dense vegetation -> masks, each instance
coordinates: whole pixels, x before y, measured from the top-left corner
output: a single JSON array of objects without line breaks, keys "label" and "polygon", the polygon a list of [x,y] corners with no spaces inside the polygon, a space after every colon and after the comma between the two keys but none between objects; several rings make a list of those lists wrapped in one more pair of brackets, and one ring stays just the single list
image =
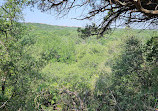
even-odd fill
[{"label": "dense vegetation", "polygon": [[[128,25],[133,25],[131,24],[138,26],[140,23],[145,25],[147,22],[149,27],[149,24],[152,28],[158,25],[158,0],[50,0],[19,0],[22,1],[28,1],[27,3],[34,6],[38,6],[36,7],[43,12],[50,12],[52,11],[57,13],[57,14],[62,16],[72,12],[72,10],[76,10],[77,13],[79,9],[80,10],[83,10],[82,11],[78,17],[74,15],[72,17],[81,20],[82,20],[89,19],[87,20],[97,19],[97,27],[101,29],[100,30],[96,32],[100,34],[100,35],[104,35],[104,32],[108,30],[113,24],[113,26]],[[90,33],[86,34],[89,35],[89,34]]]},{"label": "dense vegetation", "polygon": [[[1,104],[8,100],[8,101],[5,107],[2,108],[5,110],[15,110],[19,109],[24,110],[70,110],[74,109],[79,110],[131,110],[147,110],[154,109],[157,105],[157,52],[157,37],[150,38],[153,36],[157,35],[157,31],[151,30],[139,31],[141,30],[133,30],[129,28],[125,29],[116,29],[113,33],[105,34],[103,38],[97,39],[94,35],[83,40],[77,32],[77,28],[73,28],[40,24],[34,24],[28,23],[26,24],[19,24],[26,28],[25,30],[30,32],[25,34],[15,43],[11,44],[16,46],[11,46],[10,58],[5,55],[1,56],[1,64],[4,64],[1,70],[2,74],[9,70],[8,75],[6,76],[1,75],[2,79],[5,77],[5,90],[1,90]],[[5,50],[2,45],[1,49]],[[22,56],[20,60],[18,56]],[[12,56],[12,51],[14,52]]]},{"label": "dense vegetation", "polygon": [[0,110],[5,111],[51,111],[55,110],[60,111],[60,110],[67,111],[114,111],[149,111],[156,110],[158,107],[158,60],[158,34],[157,30],[139,30],[128,28],[111,30],[111,33],[106,33],[99,39],[97,35],[91,36],[89,35],[86,37],[85,31],[90,28],[84,29],[80,29],[79,33],[77,32],[77,28],[71,27],[54,26],[34,23],[19,23],[18,20],[20,18],[21,6],[15,8],[16,4],[8,2],[0,10],[0,68],[0,77],[1,81],[0,90]]}]

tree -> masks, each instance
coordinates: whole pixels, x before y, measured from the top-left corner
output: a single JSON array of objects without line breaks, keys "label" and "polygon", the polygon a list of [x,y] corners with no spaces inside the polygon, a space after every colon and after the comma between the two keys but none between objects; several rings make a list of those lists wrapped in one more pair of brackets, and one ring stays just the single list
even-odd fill
[{"label": "tree", "polygon": [[96,35],[100,29],[97,28],[95,23],[91,24],[93,25],[86,25],[84,29],[78,28],[77,31],[78,32],[80,37],[83,39],[85,39],[91,36],[92,35]]},{"label": "tree", "polygon": [[70,10],[74,8],[88,7],[90,8],[86,8],[88,12],[88,15],[86,12],[85,17],[81,18],[80,19],[80,20],[87,19],[92,19],[92,18],[97,16],[98,15],[103,14],[102,18],[102,22],[97,26],[103,29],[99,31],[102,36],[103,34],[113,22],[116,22],[116,20],[123,20],[124,24],[138,23],[143,22],[147,22],[147,21],[151,24],[157,25],[158,21],[158,0],[81,0],[83,1],[77,0],[35,0],[33,1],[31,0],[27,3],[32,5],[37,4],[38,8],[39,9],[44,12],[46,11],[50,11],[52,9],[55,11],[57,11],[57,14],[67,14]]},{"label": "tree", "polygon": [[157,85],[156,84],[158,83],[156,79],[157,79],[158,67],[157,69],[158,65],[158,37],[152,37],[151,39],[147,41],[145,48],[145,54],[144,54],[146,58],[146,63],[144,68],[145,72],[144,74],[145,82],[145,84],[146,82],[145,87],[151,89],[155,91],[157,89]]},{"label": "tree", "polygon": [[18,2],[18,4],[12,0],[7,0],[4,5],[3,4],[0,8],[0,82],[1,80],[0,89],[0,110],[10,110],[14,111],[19,110],[25,110],[25,109],[29,110],[33,110],[33,101],[32,99],[34,95],[32,92],[31,84],[33,84],[34,77],[35,78],[37,78],[41,75],[37,72],[39,71],[38,66],[40,67],[37,61],[32,57],[26,53],[27,51],[27,47],[32,44],[32,40],[30,40],[31,42],[25,40],[28,38],[24,38],[25,32],[27,31],[25,26],[21,23],[18,23],[18,19],[19,20],[21,16],[21,12],[23,5],[22,3],[21,6]]},{"label": "tree", "polygon": [[[140,72],[139,70],[141,70],[141,65],[143,62],[143,52],[141,48],[141,44],[139,40],[136,39],[136,37],[131,36],[133,37],[129,37],[126,42],[125,47],[125,49],[123,53],[122,51],[121,59],[117,61],[117,64],[113,66],[113,69],[115,69],[115,73],[117,76],[130,75],[134,72],[138,74],[138,77]],[[121,69],[122,67],[122,70],[118,70],[116,69]]]},{"label": "tree", "polygon": [[[158,93],[157,88],[157,71],[158,73],[157,66],[157,41],[157,37],[154,37],[149,40],[144,46],[144,50],[140,41],[133,37],[130,37],[125,43],[125,49],[119,58],[117,58],[116,62],[117,63],[113,65],[112,69],[115,77],[114,76],[114,81],[112,87],[111,85],[111,90],[112,90],[117,102],[116,106],[117,105],[119,105],[119,108],[123,110],[127,110],[131,111],[136,110],[147,110],[145,111],[153,110],[156,108],[158,103],[157,98]],[[118,111],[118,107],[114,107],[117,109]]]}]

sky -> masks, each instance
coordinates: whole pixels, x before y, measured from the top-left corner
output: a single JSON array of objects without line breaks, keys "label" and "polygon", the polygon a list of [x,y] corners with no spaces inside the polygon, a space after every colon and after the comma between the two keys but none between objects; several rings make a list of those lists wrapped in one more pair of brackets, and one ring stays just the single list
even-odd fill
[{"label": "sky", "polygon": [[[41,23],[53,25],[66,26],[80,27],[84,27],[87,24],[89,24],[93,21],[85,20],[78,20],[72,18],[78,17],[80,16],[83,10],[82,9],[78,10],[73,10],[67,15],[61,18],[62,17],[57,17],[55,14],[51,13],[43,12],[43,13],[39,10],[36,8],[31,8],[27,7],[23,10],[23,14],[24,20],[20,22],[24,22],[28,23],[26,22],[37,23]],[[2,0],[0,0],[0,6],[5,2]]]},{"label": "sky", "polygon": [[79,17],[81,15],[82,11],[82,9],[78,10],[73,10],[67,15],[63,17],[59,17],[53,13],[43,12],[42,12],[36,8],[33,8],[31,11],[30,8],[26,8],[26,10],[25,8],[23,12],[24,16],[24,22],[39,23],[49,24],[52,25],[67,26],[79,27],[83,27],[87,24],[89,24],[92,22],[88,20],[78,20],[72,18]]},{"label": "sky", "polygon": [[[66,16],[62,17],[55,16],[57,15],[53,13],[43,12],[42,12],[35,7],[35,8],[26,7],[23,11],[23,14],[24,20],[19,22],[24,22],[29,23],[27,22],[36,23],[40,23],[52,25],[64,26],[79,27],[84,27],[88,24],[94,23],[98,24],[102,23],[101,22],[100,18],[103,18],[101,17],[97,17],[92,20],[78,20],[72,18],[78,18],[82,15],[83,15],[82,13],[86,14],[86,13],[88,9],[88,7],[85,7],[85,9],[82,8],[76,9],[71,10]],[[0,0],[0,6],[5,2],[2,0]],[[120,20],[119,22],[118,20],[116,24],[120,24]],[[105,13],[104,14],[105,16]]]},{"label": "sky", "polygon": [[[81,8],[74,10],[76,9],[71,10],[66,16],[62,17],[60,17],[53,13],[43,12],[42,12],[36,8],[31,9],[27,7],[23,12],[24,16],[24,22],[39,23],[41,23],[53,25],[65,26],[78,27],[84,27],[88,24],[90,24],[94,23],[99,24],[101,23],[101,19],[100,19],[102,15],[96,17],[91,20],[78,20],[72,18],[83,18],[84,14],[86,14],[88,10],[88,8],[86,9]],[[120,24],[120,20],[119,22],[118,20],[116,24]],[[81,16],[83,17],[80,17]]]},{"label": "sky", "polygon": [[[69,13],[69,14],[61,18],[56,16],[56,14],[52,13],[43,12],[43,13],[39,10],[37,8],[33,8],[33,10],[32,12],[28,6],[25,10],[24,8],[23,14],[24,12],[24,18],[25,22],[37,23],[41,23],[53,25],[66,26],[80,27],[84,27],[88,24],[94,23],[99,24],[100,24],[102,20],[100,19],[104,17],[102,16],[105,16],[105,13],[103,13],[96,17],[92,20],[80,20],[72,19],[76,17],[77,18],[81,18],[79,17],[83,14],[82,13],[86,14],[89,9],[89,7],[82,8],[76,9],[72,9]],[[147,22],[143,23],[135,23],[129,26],[133,27],[131,28],[140,29],[157,29],[158,27],[158,26],[147,26],[150,24]],[[118,27],[116,28],[125,28],[126,26],[121,24],[126,21],[122,20],[118,20],[114,23],[112,23],[111,28],[115,28],[116,26],[120,26]]]},{"label": "sky", "polygon": [[[94,23],[98,24],[102,21],[99,19],[98,18],[100,17],[94,18],[94,19],[90,21],[91,20],[80,20],[72,19],[76,17],[79,18],[81,16],[83,11],[87,12],[86,11],[88,10],[88,6],[87,9],[79,8],[81,9],[75,10],[76,9],[71,10],[69,14],[61,18],[56,16],[56,14],[52,13],[44,12],[42,13],[41,11],[36,8],[32,8],[32,11],[31,8],[27,7],[23,10],[24,21],[20,21],[23,22],[29,23],[27,22],[36,23],[40,23],[52,25],[65,26],[80,27],[84,27],[88,24]],[[131,27],[138,29],[141,29],[147,26],[148,26],[148,24],[145,26],[141,24],[137,25],[139,24],[135,24]],[[2,0],[0,0],[0,6],[5,2]],[[117,25],[122,23],[120,22],[122,21],[117,21],[116,24]],[[124,28],[124,26],[120,26],[119,28]],[[115,24],[112,25],[114,25],[113,27],[116,25]],[[100,18],[102,18],[101,16]]]}]

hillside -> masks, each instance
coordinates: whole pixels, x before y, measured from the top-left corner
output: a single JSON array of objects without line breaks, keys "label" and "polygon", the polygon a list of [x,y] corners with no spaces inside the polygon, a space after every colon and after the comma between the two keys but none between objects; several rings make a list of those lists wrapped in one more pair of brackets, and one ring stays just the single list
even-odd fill
[{"label": "hillside", "polygon": [[[158,111],[158,32],[156,24],[157,21],[154,14],[157,7],[153,1],[155,7],[152,14],[148,13],[144,16],[140,12],[135,12],[135,7],[140,0],[131,2],[128,7],[125,1],[125,6],[123,6],[120,0],[120,5],[104,0],[81,0],[83,1],[71,0],[2,0],[0,10],[0,111]],[[83,25],[76,21],[80,18],[84,22],[85,27],[78,27],[56,26],[42,23],[67,24],[71,26]],[[131,26],[141,28],[140,25],[153,30],[147,30],[132,29]],[[151,3],[147,3],[141,2],[142,6],[151,5]],[[77,18],[70,20],[70,19],[74,14]],[[63,20],[56,20],[64,15]],[[82,12],[83,8],[83,12],[80,16],[75,15]],[[54,18],[52,17],[58,14],[58,18]],[[77,9],[72,11],[69,10],[73,8]],[[119,27],[124,27],[125,24],[126,28],[116,28]],[[134,9],[131,14],[131,8]],[[25,21],[29,23],[23,23],[22,21]],[[86,26],[86,20],[89,24]],[[81,10],[76,10],[81,7]],[[85,19],[91,20],[89,22]],[[37,23],[30,23],[34,21]],[[96,23],[89,23],[93,21]],[[51,18],[48,14],[51,14]],[[69,12],[70,16],[67,15]]]},{"label": "hillside", "polygon": [[[50,99],[50,104],[56,104],[56,108],[64,108],[69,107],[67,106],[63,106],[67,100],[66,98],[62,98],[59,94],[62,90],[67,90],[73,92],[77,92],[83,100],[83,98],[87,92],[93,95],[102,95],[102,89],[106,89],[112,85],[112,80],[113,76],[111,67],[116,58],[119,57],[124,49],[124,43],[127,39],[129,37],[135,36],[145,44],[146,41],[150,39],[154,31],[146,30],[144,31],[128,29],[117,29],[113,32],[109,34],[105,34],[101,39],[97,39],[93,36],[88,38],[84,40],[79,37],[76,31],[77,28],[57,26],[54,26],[42,24],[35,24],[25,24],[30,28],[30,32],[28,36],[35,43],[28,48],[30,49],[28,53],[37,59],[44,61],[47,61],[45,66],[41,70],[43,81],[41,81],[39,85],[36,86],[36,89],[49,91],[49,93],[53,95],[53,99]],[[93,102],[97,102],[99,100],[92,99],[89,104],[91,109],[95,109],[99,106],[93,106]],[[50,105],[50,107],[41,106],[47,110],[51,110],[54,108]],[[62,100],[64,104],[59,103]]]}]

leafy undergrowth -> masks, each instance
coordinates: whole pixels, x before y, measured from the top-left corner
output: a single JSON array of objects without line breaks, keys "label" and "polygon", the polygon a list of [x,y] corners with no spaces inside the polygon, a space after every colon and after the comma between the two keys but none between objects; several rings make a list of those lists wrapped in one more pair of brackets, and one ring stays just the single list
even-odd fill
[{"label": "leafy undergrowth", "polygon": [[[41,60],[46,63],[41,71],[43,80],[36,88],[39,95],[51,95],[50,98],[41,96],[47,103],[41,103],[43,109],[50,110],[66,110],[75,108],[75,107],[81,110],[81,108],[89,108],[92,110],[99,108],[99,100],[95,100],[94,96],[102,95],[105,90],[113,84],[113,79],[114,75],[113,75],[111,67],[116,58],[120,56],[122,51],[123,51],[124,43],[127,38],[131,36],[135,36],[139,39],[144,43],[151,38],[151,35],[155,32],[148,30],[144,31],[128,29],[117,29],[113,32],[109,34],[105,34],[103,38],[97,39],[96,37],[92,36],[84,40],[79,37],[76,31],[77,28],[73,28],[57,26],[53,26],[41,24],[25,24],[30,27],[30,32],[29,36],[31,40],[35,42],[35,44],[29,47],[30,49],[28,53],[37,59]],[[87,103],[86,105],[82,105],[82,103]],[[43,90],[45,94],[41,94]],[[74,99],[72,100],[71,95]],[[65,95],[63,94],[65,90]]]}]

